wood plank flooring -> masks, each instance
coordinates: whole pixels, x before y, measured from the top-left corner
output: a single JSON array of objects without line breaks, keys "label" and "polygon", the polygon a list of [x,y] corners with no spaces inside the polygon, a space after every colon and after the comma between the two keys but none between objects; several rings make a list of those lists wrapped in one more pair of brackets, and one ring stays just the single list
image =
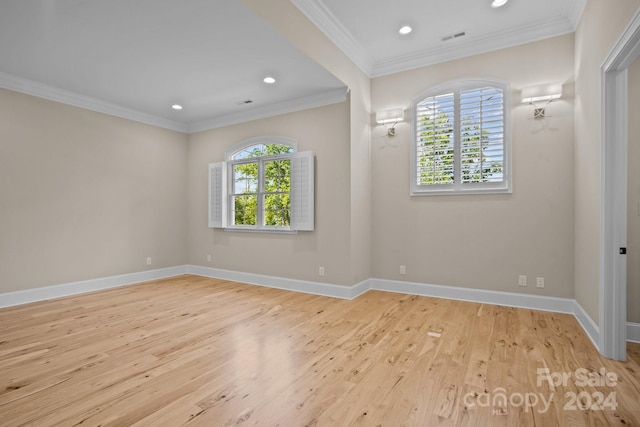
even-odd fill
[{"label": "wood plank flooring", "polygon": [[572,316],[537,311],[372,291],[351,301],[309,295],[192,276],[181,277],[0,310],[0,426],[498,426],[640,426],[640,345],[629,345],[629,361],[622,363],[601,358]]}]

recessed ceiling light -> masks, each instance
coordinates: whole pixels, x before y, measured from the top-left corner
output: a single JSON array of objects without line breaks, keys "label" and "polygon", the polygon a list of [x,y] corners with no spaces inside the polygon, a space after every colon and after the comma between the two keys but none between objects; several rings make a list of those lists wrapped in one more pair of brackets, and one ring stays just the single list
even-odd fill
[{"label": "recessed ceiling light", "polygon": [[275,78],[268,76],[263,79],[264,83],[269,84],[274,84],[276,82]]},{"label": "recessed ceiling light", "polygon": [[406,35],[412,32],[412,27],[408,26],[404,26],[400,28],[398,32],[402,35]]},{"label": "recessed ceiling light", "polygon": [[492,4],[491,2],[491,7],[494,8],[498,8],[505,5],[506,4],[508,0],[493,0]]},{"label": "recessed ceiling light", "polygon": [[181,110],[183,109],[182,105],[177,104],[173,104],[171,107],[172,109],[177,110]]}]

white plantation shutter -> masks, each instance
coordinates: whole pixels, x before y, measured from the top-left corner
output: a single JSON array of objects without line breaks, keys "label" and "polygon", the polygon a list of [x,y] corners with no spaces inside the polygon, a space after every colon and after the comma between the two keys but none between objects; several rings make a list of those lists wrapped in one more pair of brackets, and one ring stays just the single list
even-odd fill
[{"label": "white plantation shutter", "polygon": [[481,87],[460,92],[460,169],[461,183],[499,182],[503,181],[504,159],[504,106],[502,90],[494,87]]},{"label": "white plantation shutter", "polygon": [[510,142],[508,138],[508,86],[503,82],[472,80],[460,80],[422,92],[412,103],[415,141],[412,147],[411,195],[434,194],[494,193],[511,193]]},{"label": "white plantation shutter", "polygon": [[214,228],[223,228],[227,226],[226,221],[227,211],[226,207],[227,191],[226,177],[227,177],[225,162],[215,163],[209,164],[209,227]]},{"label": "white plantation shutter", "polygon": [[[280,227],[281,230],[314,231],[314,181],[315,177],[314,156],[312,151],[278,155],[278,159],[289,159],[290,163],[290,227]],[[228,224],[227,219],[229,215],[233,215],[228,205],[230,186],[227,180],[234,179],[229,176],[233,163],[227,167],[227,162],[209,163],[209,216],[208,220],[210,228],[222,228],[233,227],[233,224]],[[243,226],[242,230],[269,230],[275,228],[270,226]]]},{"label": "white plantation shutter", "polygon": [[310,231],[314,230],[314,154],[312,151],[292,153],[290,166],[291,176],[290,184],[291,216],[291,230]]},{"label": "white plantation shutter", "polygon": [[451,184],[454,179],[454,111],[455,105],[453,92],[442,95],[428,97],[417,105],[416,135],[417,139],[417,185],[432,185]]}]

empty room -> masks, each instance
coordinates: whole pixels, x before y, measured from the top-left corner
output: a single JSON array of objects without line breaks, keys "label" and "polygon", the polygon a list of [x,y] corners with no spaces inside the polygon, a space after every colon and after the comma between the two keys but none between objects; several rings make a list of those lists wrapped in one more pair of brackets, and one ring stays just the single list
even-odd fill
[{"label": "empty room", "polygon": [[110,0],[0,0],[0,426],[640,426],[640,25],[640,0]]}]

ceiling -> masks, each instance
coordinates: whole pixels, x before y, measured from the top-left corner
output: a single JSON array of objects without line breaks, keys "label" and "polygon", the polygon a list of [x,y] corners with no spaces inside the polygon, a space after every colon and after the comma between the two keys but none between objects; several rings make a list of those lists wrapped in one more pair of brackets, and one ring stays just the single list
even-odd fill
[{"label": "ceiling", "polygon": [[[345,85],[297,49],[238,0],[0,0],[0,86],[57,101],[184,132],[197,131],[345,100],[347,91]],[[492,9],[488,0],[290,0],[369,76],[374,77],[563,34],[573,32],[587,0],[510,0],[503,8]],[[412,25],[413,33],[401,37],[397,30],[403,25]],[[465,36],[442,42],[441,37],[464,31]],[[276,83],[269,85],[262,82],[265,76],[275,77]],[[184,107],[180,112],[170,107],[177,103]]]},{"label": "ceiling", "polygon": [[[375,77],[508,47],[569,33],[575,30],[587,0],[511,0],[501,7],[492,9],[490,0],[292,0],[301,11],[337,45],[370,77]],[[406,36],[399,35],[398,30],[405,25],[411,26],[414,30]],[[442,38],[461,33],[465,36],[442,41]]]},{"label": "ceiling", "polygon": [[[244,121],[248,119],[329,102],[336,97],[346,99],[345,85],[295,48],[238,0],[0,0],[0,85],[56,100],[181,131],[194,131]],[[267,85],[262,80],[268,75],[277,79],[275,84]],[[176,111],[170,107],[177,102],[184,110]]]}]

